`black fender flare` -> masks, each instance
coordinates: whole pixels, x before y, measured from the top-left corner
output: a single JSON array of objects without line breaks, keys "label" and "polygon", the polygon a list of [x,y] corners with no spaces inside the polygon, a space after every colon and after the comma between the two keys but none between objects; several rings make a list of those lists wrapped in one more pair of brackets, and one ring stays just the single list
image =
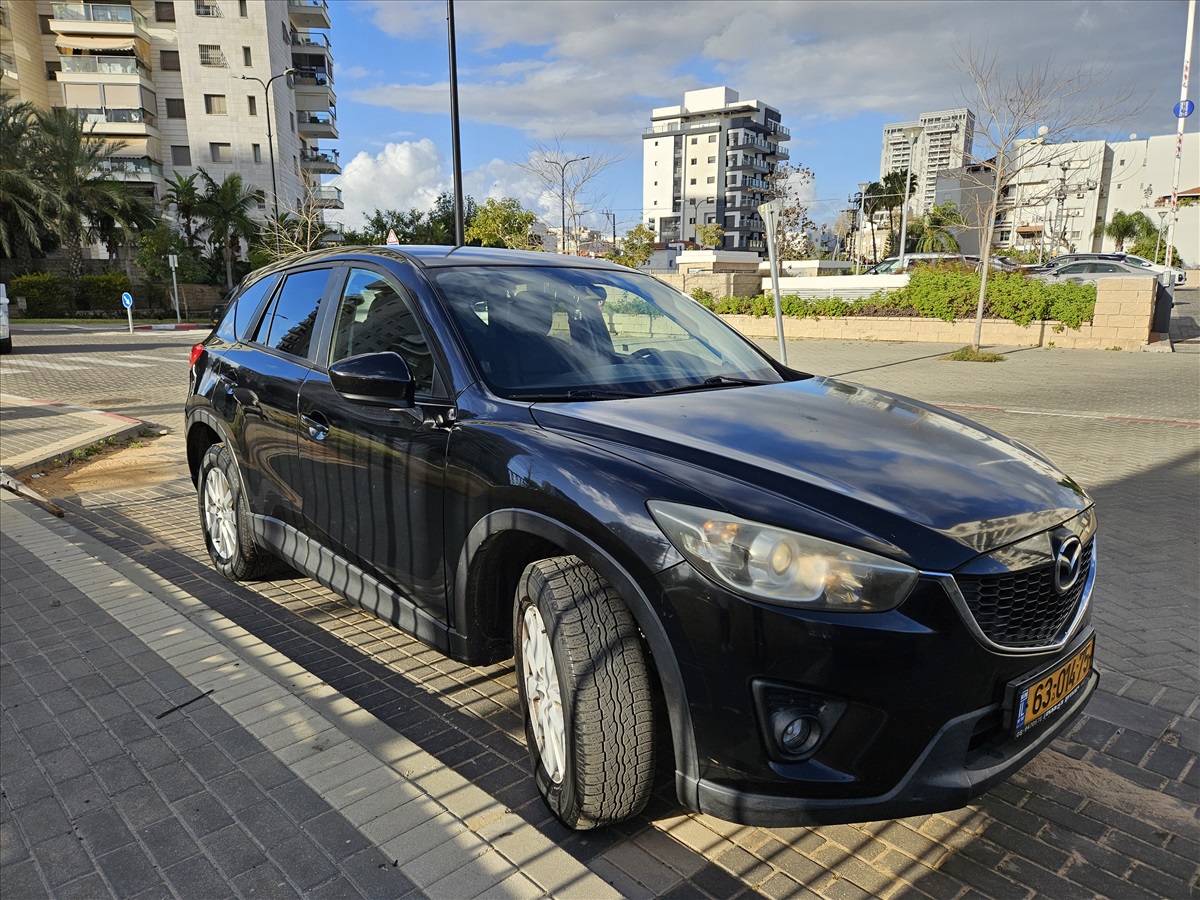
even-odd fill
[{"label": "black fender flare", "polygon": [[[581,558],[613,586],[631,611],[649,647],[662,689],[669,719],[675,753],[676,783],[695,785],[698,780],[698,767],[693,730],[686,690],[674,647],[653,606],[635,578],[607,550],[579,531],[549,516],[528,509],[506,508],[492,511],[480,519],[469,532],[458,558],[451,601],[454,624],[471,621],[467,590],[471,562],[486,539],[502,532],[523,532],[546,540]],[[461,659],[469,654],[469,640],[457,627],[450,631],[451,654]],[[680,796],[680,801],[694,809],[695,798]]]},{"label": "black fender flare", "polygon": [[[218,435],[219,442],[223,443],[233,451],[235,445],[227,422],[205,407],[197,407],[186,412],[185,433],[185,443],[188,460],[189,470],[194,485],[200,462],[199,456],[193,458],[193,443],[191,439],[192,429],[200,423],[206,426]],[[236,453],[232,453],[236,465],[238,462]]]}]

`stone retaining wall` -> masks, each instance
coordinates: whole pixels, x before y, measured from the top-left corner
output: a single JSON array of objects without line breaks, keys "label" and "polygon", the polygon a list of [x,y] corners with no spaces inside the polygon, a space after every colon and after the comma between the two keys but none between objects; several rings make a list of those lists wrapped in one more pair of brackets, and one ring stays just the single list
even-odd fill
[{"label": "stone retaining wall", "polygon": [[[1024,327],[1003,319],[984,319],[981,342],[988,345],[1028,346],[1051,346],[1074,349],[1099,349],[1140,350],[1150,342],[1157,281],[1152,277],[1100,279],[1093,323],[1074,329],[1053,321],[1035,322]],[[784,316],[785,339],[839,339],[909,341],[970,344],[974,338],[974,319],[949,322],[936,319],[891,317],[860,317],[801,319]],[[748,338],[777,338],[775,319],[769,316],[726,315],[722,318]]]}]

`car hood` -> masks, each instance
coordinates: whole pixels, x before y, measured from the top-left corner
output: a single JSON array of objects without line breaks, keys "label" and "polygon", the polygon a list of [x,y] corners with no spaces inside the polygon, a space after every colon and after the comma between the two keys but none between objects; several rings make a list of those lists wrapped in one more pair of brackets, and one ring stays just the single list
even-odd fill
[{"label": "car hood", "polygon": [[534,405],[532,412],[537,424],[635,460],[707,494],[717,506],[737,515],[803,531],[887,554],[927,570],[948,571],[974,557],[1066,521],[1092,504],[1084,490],[1037,453],[966,419],[903,397],[827,377],[774,385],[728,388],[623,400]]}]

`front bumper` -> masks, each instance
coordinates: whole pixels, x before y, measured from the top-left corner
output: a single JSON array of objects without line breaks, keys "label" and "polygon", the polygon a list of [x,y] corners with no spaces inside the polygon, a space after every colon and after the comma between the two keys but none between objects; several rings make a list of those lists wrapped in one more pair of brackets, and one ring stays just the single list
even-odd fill
[{"label": "front bumper", "polygon": [[1079,715],[1099,683],[1099,674],[1093,671],[1071,705],[1028,740],[1011,740],[998,747],[972,751],[969,747],[981,721],[997,712],[993,706],[954,718],[941,728],[902,780],[885,794],[869,797],[811,799],[755,792],[704,779],[691,780],[677,772],[677,790],[682,801],[696,811],[741,824],[768,827],[812,826],[892,819],[960,808],[991,788],[1007,779],[1046,747]]}]

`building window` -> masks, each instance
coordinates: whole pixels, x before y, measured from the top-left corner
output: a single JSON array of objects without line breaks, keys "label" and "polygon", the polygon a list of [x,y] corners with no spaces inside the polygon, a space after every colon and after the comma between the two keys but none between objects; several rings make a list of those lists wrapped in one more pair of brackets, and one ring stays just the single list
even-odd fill
[{"label": "building window", "polygon": [[697,183],[696,178],[691,178],[689,182],[690,185],[694,185]]},{"label": "building window", "polygon": [[195,10],[195,15],[203,17],[218,17],[222,14],[220,8],[216,3],[209,0],[195,0],[194,8]]},{"label": "building window", "polygon": [[711,134],[708,138],[708,142],[713,143],[717,142],[717,135],[715,134]]},{"label": "building window", "polygon": [[212,67],[223,67],[225,64],[224,56],[220,45],[208,45],[202,44],[198,46],[201,66]]},{"label": "building window", "polygon": [[255,163],[261,163],[262,161],[261,145],[256,143],[252,145],[252,149],[253,159]]},{"label": "building window", "polygon": [[715,183],[715,176],[710,176],[706,178],[706,183],[711,184]]},{"label": "building window", "polygon": [[160,53],[160,69],[164,71],[180,71],[180,59],[178,51],[168,50],[162,50]]},{"label": "building window", "polygon": [[45,62],[47,81],[56,81],[56,73],[61,72],[61,61],[57,60],[52,62]]},{"label": "building window", "polygon": [[289,119],[291,130],[295,133],[296,131],[295,116],[294,112],[289,112]]},{"label": "building window", "polygon": [[53,16],[49,15],[39,15],[38,17],[41,33],[44,35],[49,35],[54,33],[50,25]]},{"label": "building window", "polygon": [[210,115],[227,115],[226,95],[204,94],[205,112]]},{"label": "building window", "polygon": [[694,166],[698,163],[698,159],[696,158],[692,158],[689,160],[689,164]]},{"label": "building window", "polygon": [[190,146],[173,145],[171,148],[171,155],[172,165],[178,167],[191,165]]},{"label": "building window", "polygon": [[716,157],[714,156],[710,156],[706,159],[709,164],[713,164],[716,163]]},{"label": "building window", "polygon": [[247,0],[239,0],[239,16],[243,18],[247,18],[248,16]]},{"label": "building window", "polygon": [[231,144],[213,142],[209,144],[211,161],[215,163],[232,163],[232,157]]},{"label": "building window", "polygon": [[695,146],[698,142],[698,138],[694,137],[691,138],[691,144]]},{"label": "building window", "polygon": [[176,22],[176,17],[173,2],[170,0],[158,0],[155,3],[155,20],[158,22]]},{"label": "building window", "polygon": [[243,60],[244,66],[249,67],[253,66],[251,46],[242,46],[243,54]]},{"label": "building window", "polygon": [[168,98],[165,100],[166,106],[166,117],[170,119],[185,119],[186,115],[184,99],[179,98]]},{"label": "building window", "polygon": [[257,106],[256,97],[252,95],[247,95],[248,112],[250,116],[257,116]]}]

